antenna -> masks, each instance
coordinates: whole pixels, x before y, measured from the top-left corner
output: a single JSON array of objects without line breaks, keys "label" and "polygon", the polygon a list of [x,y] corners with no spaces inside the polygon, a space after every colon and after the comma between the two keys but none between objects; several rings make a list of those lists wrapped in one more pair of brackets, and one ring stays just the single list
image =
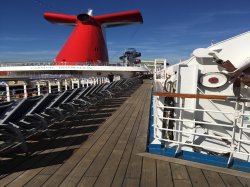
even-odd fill
[{"label": "antenna", "polygon": [[88,14],[89,16],[93,16],[93,9],[88,9],[87,15]]}]

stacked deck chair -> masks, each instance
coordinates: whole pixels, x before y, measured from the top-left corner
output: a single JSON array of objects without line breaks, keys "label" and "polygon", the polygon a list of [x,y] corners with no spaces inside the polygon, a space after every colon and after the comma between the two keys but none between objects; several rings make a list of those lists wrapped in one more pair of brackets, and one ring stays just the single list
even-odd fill
[{"label": "stacked deck chair", "polygon": [[109,84],[105,84],[103,88],[97,93],[96,94],[97,97],[105,100],[109,98],[112,98],[113,95],[112,94],[110,91],[119,81],[114,81],[116,82],[113,82]]},{"label": "stacked deck chair", "polygon": [[[51,103],[54,102],[59,95],[59,93],[50,93],[42,98],[25,116],[23,120],[23,121],[31,123],[39,123],[43,124],[43,131],[47,131],[49,126],[53,125],[55,121],[60,120],[62,117],[63,116],[59,113],[53,111],[55,110],[51,110],[48,108]],[[47,135],[50,136],[50,134],[51,133],[47,132]]]},{"label": "stacked deck chair", "polygon": [[83,107],[87,108],[89,111],[89,107],[92,106],[96,106],[99,104],[104,102],[108,99],[123,93],[129,89],[131,89],[134,85],[138,83],[137,79],[121,79],[123,80],[116,81],[109,84],[106,84],[108,83],[93,86],[86,90],[81,93],[83,94],[81,94],[72,101],[73,105],[80,107],[80,108]]},{"label": "stacked deck chair", "polygon": [[118,96],[124,93],[130,89],[135,85],[139,83],[138,82],[137,78],[132,78],[128,79],[124,79],[111,83],[106,89],[102,91],[102,94],[105,95],[103,96],[107,98],[111,98],[117,96]]},{"label": "stacked deck chair", "polygon": [[[4,152],[7,149],[19,143],[20,142],[24,142],[24,138],[21,132],[17,126],[10,124],[2,124],[2,122],[0,124],[0,152]],[[0,103],[0,118],[1,122],[8,114],[8,113],[11,109],[16,103],[13,101],[11,102],[6,102]],[[25,143],[24,145],[24,150],[25,148]]]},{"label": "stacked deck chair", "polygon": [[125,79],[113,82],[109,84],[107,83],[71,90],[67,90],[61,93],[51,93],[44,96],[37,96],[24,99],[18,103],[16,102],[8,102],[0,104],[0,152],[21,144],[24,151],[27,151],[27,146],[24,140],[35,134],[46,131],[47,135],[50,135],[49,127],[53,124],[63,122],[69,117],[73,117],[81,110],[89,111],[89,107],[96,106],[101,103],[107,101],[105,100],[123,93],[139,83],[139,80],[135,78]]},{"label": "stacked deck chair", "polygon": [[72,116],[76,114],[76,110],[74,106],[70,103],[64,103],[69,100],[82,90],[80,89],[76,89],[74,90],[67,90],[62,93],[51,93],[47,95],[28,113],[27,118],[29,118],[32,116],[34,122],[37,121],[45,121],[47,125],[46,132],[48,136],[50,136],[49,127],[57,123],[57,124],[63,122],[67,117]]},{"label": "stacked deck chair", "polygon": [[98,86],[98,85],[93,86],[93,85],[88,87],[84,89],[83,90],[83,91],[78,94],[75,98],[71,100],[72,105],[77,108],[77,110],[83,109],[87,111],[89,111],[89,107],[88,109],[89,105],[88,104],[85,100],[81,99],[87,96],[95,90]]},{"label": "stacked deck chair", "polygon": [[106,85],[107,84],[100,84],[95,86],[81,97],[80,99],[88,106],[95,106],[102,102],[102,99],[104,99],[97,94],[99,93],[103,90]]},{"label": "stacked deck chair", "polygon": [[[14,147],[21,144],[24,151],[27,151],[27,147],[25,142],[25,138],[31,134],[37,131],[37,129],[44,129],[44,123],[38,123],[40,122],[35,123],[31,123],[22,120],[26,117],[25,116],[29,111],[41,98],[41,96],[34,96],[36,97],[32,97],[24,99],[18,103],[12,111],[5,117],[4,118],[1,123],[1,129],[5,129],[1,133],[3,138],[4,136],[5,140],[5,141],[9,141],[5,139],[9,137],[11,138],[9,140],[10,144],[7,148]],[[10,135],[9,132],[13,132]],[[12,138],[10,137],[13,136]],[[14,141],[11,140],[16,140]]]},{"label": "stacked deck chair", "polygon": [[66,90],[58,96],[54,102],[52,102],[46,110],[50,110],[50,112],[54,113],[59,116],[61,117],[59,119],[58,117],[58,122],[62,122],[63,121],[68,117],[76,113],[76,111],[73,105],[71,104],[62,103],[66,98],[72,94],[73,90]]}]

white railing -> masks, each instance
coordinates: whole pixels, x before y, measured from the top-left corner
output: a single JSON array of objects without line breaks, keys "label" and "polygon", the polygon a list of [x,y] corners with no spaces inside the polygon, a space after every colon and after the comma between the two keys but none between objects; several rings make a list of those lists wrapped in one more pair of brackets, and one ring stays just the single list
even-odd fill
[{"label": "white railing", "polygon": [[[40,79],[29,81],[31,82],[21,81],[20,83],[14,84],[10,84],[8,83],[13,81],[0,81],[0,102],[8,102],[14,100],[16,100],[29,97],[30,96],[42,95],[54,92],[60,92],[68,89],[68,87],[71,89],[82,87],[87,87],[91,85],[95,85],[109,82],[108,78],[106,77],[96,77],[82,78],[80,79],[77,77],[73,78],[71,78],[65,79],[66,78],[58,79],[46,79],[38,80]],[[116,81],[120,80],[120,76],[114,76],[114,81]]]},{"label": "white railing", "polygon": [[[228,156],[228,165],[230,165],[234,157],[250,162],[250,124],[245,124],[244,118],[250,117],[250,113],[245,112],[246,103],[250,101],[249,99],[244,99],[232,101],[235,105],[234,111],[209,110],[197,108],[185,108],[185,97],[180,97],[177,106],[168,106],[164,105],[164,96],[154,96],[154,137],[156,143],[157,141],[167,147],[177,148],[175,154],[177,155],[181,150],[194,151],[198,148],[200,152],[206,154],[210,153],[220,155],[224,154]],[[219,123],[199,120],[195,117],[191,119],[186,118],[184,113],[190,112],[195,115],[197,112],[202,113],[212,113],[230,116],[231,123]],[[216,131],[217,127],[224,130],[224,132]],[[203,139],[203,142],[195,141],[199,139]],[[175,125],[169,126],[170,122]],[[172,110],[172,116],[170,114]]]},{"label": "white railing", "polygon": [[[55,66],[55,63],[53,62],[1,62],[0,65],[0,67],[4,67],[21,66]],[[125,66],[122,63],[118,62],[106,62],[102,63],[84,62],[76,62],[77,66]],[[69,62],[60,62],[62,63],[57,63],[58,66],[71,66],[71,63]],[[146,65],[142,64],[133,64],[129,66],[136,67],[143,67]],[[74,64],[73,66],[75,66]]]}]

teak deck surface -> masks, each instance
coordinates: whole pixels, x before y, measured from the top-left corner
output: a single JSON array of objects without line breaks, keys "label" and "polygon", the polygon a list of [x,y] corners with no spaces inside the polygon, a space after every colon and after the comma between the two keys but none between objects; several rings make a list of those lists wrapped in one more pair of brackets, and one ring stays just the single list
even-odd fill
[{"label": "teak deck surface", "polygon": [[56,137],[53,139],[49,139],[42,135],[29,141],[29,146],[32,151],[28,156],[19,155],[12,157],[0,157],[0,186],[35,186],[49,186],[53,187],[58,186],[98,186],[102,187],[109,186],[126,186],[130,187],[137,186],[147,186],[151,187],[158,186],[178,186],[182,187],[189,186],[195,186],[199,187],[208,186],[230,186],[234,187],[243,186],[250,186],[250,178],[247,173],[240,174],[240,172],[227,172],[227,169],[220,168],[216,171],[213,167],[199,166],[197,163],[185,164],[185,161],[172,158],[168,160],[156,155],[151,155],[146,153],[151,92],[151,85],[149,81],[145,81],[142,85],[136,89],[128,96],[119,97],[108,101],[96,111],[87,115],[82,112],[79,116],[69,120],[65,128],[55,126],[52,132]]}]

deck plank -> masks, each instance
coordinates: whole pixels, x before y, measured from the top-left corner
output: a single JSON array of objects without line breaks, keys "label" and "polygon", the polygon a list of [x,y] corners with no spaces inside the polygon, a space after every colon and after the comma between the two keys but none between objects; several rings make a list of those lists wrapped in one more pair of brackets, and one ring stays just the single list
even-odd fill
[{"label": "deck plank", "polygon": [[115,173],[113,181],[111,186],[122,186],[125,174],[126,174],[127,166],[128,168],[129,161],[133,148],[136,137],[139,127],[142,116],[144,109],[145,104],[144,106],[142,106],[137,117],[131,133],[129,137],[128,141],[123,154],[120,162],[117,169],[116,173]]},{"label": "deck plank", "polygon": [[124,181],[123,185],[121,186],[124,187],[136,187],[140,186],[140,180],[138,179],[126,178]]},{"label": "deck plank", "polygon": [[[148,123],[150,107],[150,87],[148,87],[147,94],[145,106],[145,110],[143,112],[142,120],[141,120],[139,128],[134,144],[128,167],[126,173],[125,180],[129,178],[137,179],[140,180],[142,169],[142,158],[137,154],[139,153],[146,152],[147,142]],[[146,134],[142,134],[141,132],[142,131]],[[147,119],[147,121],[143,120],[146,119]]]},{"label": "deck plank", "polygon": [[173,181],[172,174],[169,162],[158,160],[156,160],[157,168],[157,186],[160,187],[173,187],[174,185]]},{"label": "deck plank", "polygon": [[[45,157],[53,154],[53,147],[62,143],[64,142],[59,139],[64,133],[60,131],[58,139],[60,140],[55,144],[51,144],[47,146],[45,150],[38,152],[37,152],[34,154],[25,158],[22,163],[17,164],[17,166],[15,167],[13,167],[13,172],[9,175],[2,179],[1,180],[1,184],[2,186],[6,186],[19,177],[28,169],[26,168],[31,168],[31,170],[36,163],[40,163],[40,160]],[[44,148],[46,147],[42,147],[42,149]]]},{"label": "deck plank", "polygon": [[192,184],[188,174],[187,170],[185,166],[179,164],[171,163],[170,165],[171,167],[174,183],[175,186],[178,187],[188,186],[192,186]]},{"label": "deck plank", "polygon": [[[141,104],[137,104],[137,105],[126,125],[125,129],[119,139],[109,158],[109,159],[104,167],[101,172],[95,185],[96,186],[110,186],[113,180],[113,178],[120,162],[122,156],[124,152],[130,136],[133,128],[136,123],[136,119],[140,118],[141,113],[140,113],[142,106]],[[140,102],[143,102],[144,98],[145,97],[142,97]]]},{"label": "deck plank", "polygon": [[244,187],[250,187],[250,179],[243,178],[241,177],[237,177],[238,179]]},{"label": "deck plank", "polygon": [[226,186],[223,181],[219,174],[216,172],[211,171],[207,170],[202,170],[206,179],[207,179],[209,186],[213,186],[224,187]]},{"label": "deck plank", "polygon": [[[62,140],[57,144],[61,146],[60,147],[53,150],[52,153],[54,154],[48,154],[50,155],[46,156],[38,162],[34,164],[34,169],[32,169],[28,170],[23,173],[17,178],[8,185],[9,187],[13,186],[14,187],[19,185],[22,186],[28,182],[41,171],[48,165],[50,165],[51,162],[53,162],[52,165],[54,165],[60,161],[60,157],[62,162],[64,160],[69,157],[73,154],[73,150],[75,149],[70,149],[75,146],[69,146],[76,141],[78,140],[76,139],[69,139],[69,141],[64,141],[63,137]],[[74,131],[76,134],[78,130],[74,129]],[[83,137],[78,137],[78,139],[81,139]]]},{"label": "deck plank", "polygon": [[220,175],[222,178],[227,187],[241,187],[243,186],[237,178],[237,177],[230,175],[221,173]]},{"label": "deck plank", "polygon": [[201,187],[199,186],[205,187],[209,187],[209,185],[201,169],[196,168],[192,167],[187,167],[187,170],[192,183],[193,187]]},{"label": "deck plank", "polygon": [[86,177],[84,176],[78,184],[77,187],[90,187],[94,186],[95,183],[97,179],[97,177]]},{"label": "deck plank", "polygon": [[80,163],[79,164],[80,160],[89,152],[90,148],[92,152],[94,152],[99,149],[100,149],[102,145],[96,144],[95,143],[99,140],[104,143],[103,144],[107,141],[108,137],[109,136],[105,136],[101,137],[101,135],[112,125],[116,125],[112,122],[118,121],[117,120],[122,117],[122,114],[128,111],[129,107],[127,103],[126,103],[117,111],[95,132],[95,136],[91,136],[88,140],[88,141],[84,143],[74,155],[66,162],[48,179],[44,185],[45,186],[58,186],[70,173],[75,167],[80,167],[81,164],[83,168],[85,163]]},{"label": "deck plank", "polygon": [[[107,141],[108,142],[111,144],[113,142],[112,138],[111,141],[108,141],[111,136],[115,139],[119,137],[119,133],[117,136],[116,132],[118,133],[121,131],[123,124],[121,123],[124,118],[130,113],[131,105],[136,104],[135,100],[138,100],[140,97],[140,95],[138,91],[131,97],[133,98],[129,98],[127,102],[130,104],[127,111],[126,111],[117,117],[116,120],[112,121],[113,126],[109,126],[105,132],[101,137],[106,136],[107,138],[105,142],[102,140],[96,142],[94,146],[98,145],[99,144],[100,145],[98,149],[94,152],[90,150],[87,154],[71,172],[62,183],[61,186],[65,186],[74,185],[78,183],[81,178],[91,165],[92,163],[95,159],[98,154],[102,149],[105,145]],[[133,99],[134,101],[130,100]],[[134,96],[135,98],[132,97]]]},{"label": "deck plank", "polygon": [[143,158],[142,172],[140,185],[144,187],[156,187],[157,185],[157,180],[156,182],[157,177],[155,176],[157,176],[156,171],[156,161],[154,159],[148,158]]},{"label": "deck plank", "polygon": [[[114,149],[117,142],[121,144],[119,141],[120,135],[121,137],[129,120],[134,119],[132,116],[134,110],[135,109],[131,108],[123,119],[120,123],[120,125],[114,132],[111,136],[107,143],[105,144],[103,148],[97,156],[96,158],[85,174],[85,176],[98,176],[106,162],[109,159],[110,155]],[[121,154],[121,150],[117,149],[116,154]]]}]

